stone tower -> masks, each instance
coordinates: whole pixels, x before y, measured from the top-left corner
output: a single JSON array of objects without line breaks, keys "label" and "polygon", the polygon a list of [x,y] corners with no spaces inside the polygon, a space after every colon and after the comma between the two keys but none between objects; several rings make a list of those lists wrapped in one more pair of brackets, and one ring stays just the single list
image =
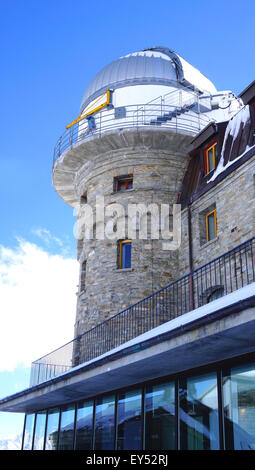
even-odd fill
[{"label": "stone tower", "polygon": [[[155,227],[150,221],[152,213],[148,211],[147,237],[141,238],[136,212],[132,213],[135,230],[131,239],[128,225],[130,221],[128,209],[136,204],[159,209],[159,228],[162,223],[161,204],[168,204],[170,209],[176,202],[187,164],[187,150],[193,136],[209,123],[211,110],[209,96],[216,92],[214,85],[196,69],[174,52],[166,48],[156,47],[122,57],[103,68],[90,83],[83,98],[78,118],[68,126],[65,134],[61,137],[55,150],[53,173],[53,183],[58,194],[69,204],[77,209],[79,228],[77,246],[80,274],[75,331],[76,336],[161,288],[178,278],[178,250],[163,250],[161,231],[158,238],[153,236]],[[103,208],[104,221],[98,213],[100,203]],[[115,210],[117,206],[122,208],[122,212]],[[124,230],[119,236],[119,226]]]}]

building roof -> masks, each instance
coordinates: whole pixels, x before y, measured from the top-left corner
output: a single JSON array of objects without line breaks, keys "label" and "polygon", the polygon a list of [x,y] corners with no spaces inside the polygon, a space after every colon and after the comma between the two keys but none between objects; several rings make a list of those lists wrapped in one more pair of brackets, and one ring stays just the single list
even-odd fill
[{"label": "building roof", "polygon": [[142,84],[152,84],[171,85],[175,84],[192,85],[202,91],[216,92],[216,89],[212,83],[194,67],[183,59],[173,51],[167,48],[161,47],[152,47],[152,48],[137,52],[131,53],[112,62],[99,71],[89,84],[82,99],[80,112],[82,112],[88,104],[109,89],[114,89],[126,86]]}]

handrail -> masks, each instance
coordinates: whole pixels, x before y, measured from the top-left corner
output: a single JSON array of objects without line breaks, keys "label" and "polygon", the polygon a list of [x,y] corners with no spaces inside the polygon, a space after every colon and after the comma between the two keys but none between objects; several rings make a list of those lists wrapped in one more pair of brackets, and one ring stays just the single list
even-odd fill
[{"label": "handrail", "polygon": [[213,260],[209,262],[125,309],[77,337],[73,340],[32,363],[30,387],[67,371],[76,366],[93,359],[154,328],[177,317],[189,312],[215,299],[230,293],[255,281],[255,236]]},{"label": "handrail", "polygon": [[120,129],[125,129],[145,127],[148,128],[149,126],[172,130],[172,131],[194,135],[208,125],[210,119],[203,113],[199,113],[199,106],[195,107],[185,105],[181,106],[158,103],[144,104],[130,105],[122,107],[124,115],[120,117],[116,114],[116,109],[109,105],[108,108],[94,114],[90,120],[85,119],[75,124],[65,132],[58,140],[54,150],[53,167],[64,152],[80,142],[92,136],[101,136],[105,133]]}]

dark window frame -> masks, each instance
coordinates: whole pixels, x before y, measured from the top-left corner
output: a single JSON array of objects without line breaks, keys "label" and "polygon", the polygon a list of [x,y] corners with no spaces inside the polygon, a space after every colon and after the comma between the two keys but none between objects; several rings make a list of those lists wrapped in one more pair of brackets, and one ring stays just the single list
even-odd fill
[{"label": "dark window frame", "polygon": [[[116,193],[117,192],[122,192],[127,191],[133,189],[133,175],[131,174],[127,175],[123,175],[114,177],[113,187],[113,191]],[[125,187],[123,188],[125,189],[121,189],[121,186]]]}]

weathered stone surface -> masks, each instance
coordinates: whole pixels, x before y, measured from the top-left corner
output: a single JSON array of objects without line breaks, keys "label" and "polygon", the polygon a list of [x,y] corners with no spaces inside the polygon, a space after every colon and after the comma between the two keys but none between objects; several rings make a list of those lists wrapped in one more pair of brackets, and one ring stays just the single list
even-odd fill
[{"label": "weathered stone surface", "polygon": [[[57,191],[67,201],[74,201],[78,204],[82,195],[86,194],[88,204],[93,210],[95,224],[96,197],[103,195],[106,207],[119,203],[124,207],[126,226],[126,233],[124,238],[128,238],[127,216],[129,204],[143,204],[147,207],[152,203],[158,205],[160,215],[161,204],[169,204],[170,212],[179,192],[187,163],[187,150],[190,140],[189,136],[153,129],[153,131],[131,131],[109,134],[101,138],[90,139],[66,153],[54,169],[53,180]],[[132,268],[124,270],[118,269],[117,260],[117,239],[86,239],[83,229],[77,244],[78,256],[81,265],[86,260],[85,290],[78,293],[75,336],[89,329],[175,280],[179,274],[178,251],[162,250],[162,240],[150,239],[151,227],[148,223],[148,239],[139,239],[139,234],[137,230],[137,238],[132,240]],[[133,175],[133,189],[122,192],[114,192],[114,178],[124,175]],[[84,214],[85,206],[81,206],[80,219]]]}]

